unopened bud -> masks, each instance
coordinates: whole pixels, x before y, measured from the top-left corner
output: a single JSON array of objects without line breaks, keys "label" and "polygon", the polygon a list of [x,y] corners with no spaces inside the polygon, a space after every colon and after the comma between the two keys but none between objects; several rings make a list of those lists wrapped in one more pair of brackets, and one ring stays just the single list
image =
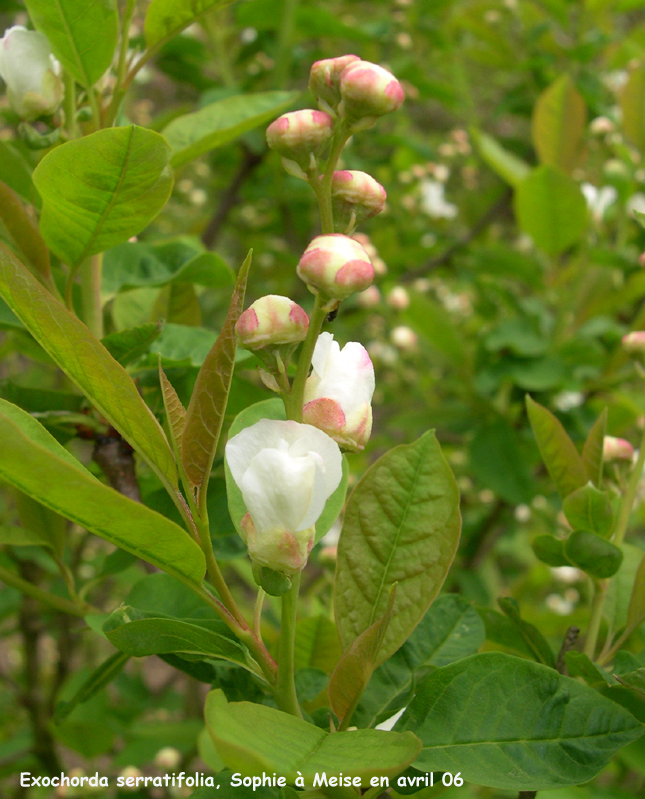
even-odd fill
[{"label": "unopened bud", "polygon": [[622,339],[622,344],[625,351],[630,354],[641,354],[645,353],[645,331],[634,331],[625,335]]},{"label": "unopened bud", "polygon": [[334,110],[338,105],[341,99],[340,86],[340,75],[349,64],[361,60],[358,56],[352,54],[334,58],[317,61],[311,66],[309,85],[310,90],[324,110]]},{"label": "unopened bud", "polygon": [[645,267],[645,253],[643,253],[639,256],[638,261],[638,262],[641,267]]},{"label": "unopened bud", "polygon": [[610,436],[605,436],[603,442],[603,456],[604,460],[625,460],[632,461],[634,453],[634,447],[627,440]]},{"label": "unopened bud", "polygon": [[132,766],[127,766],[121,771],[119,776],[122,778],[125,784],[123,788],[127,791],[137,791],[138,789],[136,784],[137,778],[141,778],[143,775],[140,769],[131,765]]},{"label": "unopened bud", "polygon": [[259,350],[266,347],[300,343],[306,337],[309,321],[306,313],[299,305],[287,297],[276,295],[267,295],[257,300],[245,311],[241,315],[235,327],[236,336],[241,346],[249,350]]},{"label": "unopened bud", "polygon": [[612,120],[605,116],[599,116],[592,120],[589,127],[591,133],[595,135],[601,135],[613,132],[615,130],[615,126]]},{"label": "unopened bud", "polygon": [[379,290],[376,286],[372,285],[357,295],[357,301],[360,306],[367,309],[377,306],[381,300],[381,295]]},{"label": "unopened bud", "polygon": [[342,170],[334,173],[331,187],[334,222],[336,229],[341,232],[353,229],[359,223],[382,212],[387,195],[384,188],[366,172]]},{"label": "unopened bud", "polygon": [[181,753],[175,747],[164,747],[157,752],[154,761],[156,766],[161,769],[170,770],[170,771],[176,768],[181,761]]},{"label": "unopened bud", "polygon": [[414,349],[418,342],[418,338],[415,332],[410,328],[406,326],[397,326],[391,332],[390,337],[393,344],[401,350],[409,351]]},{"label": "unopened bud", "polygon": [[307,170],[314,166],[318,157],[332,136],[333,132],[333,120],[329,114],[316,110],[306,109],[284,114],[267,127],[266,135],[268,146],[286,159],[295,163],[303,170]]},{"label": "unopened bud", "polygon": [[387,297],[387,301],[388,305],[396,310],[404,310],[408,308],[410,304],[409,294],[405,288],[401,286],[395,286],[390,292]]},{"label": "unopened bud", "polygon": [[43,115],[52,115],[58,108],[63,98],[63,86],[60,63],[53,56],[48,40],[45,35],[36,31],[30,31],[21,26],[14,26],[6,31],[4,37],[0,41],[0,76],[6,83],[9,103],[17,115],[26,120],[34,120]]},{"label": "unopened bud", "polygon": [[339,110],[348,120],[353,122],[367,118],[373,118],[372,124],[376,117],[395,111],[402,105],[405,96],[403,88],[399,82],[390,72],[375,64],[364,61],[351,62],[343,71],[340,80],[340,86],[342,101]]},{"label": "unopened bud", "polygon": [[314,294],[320,294],[323,298],[339,301],[356,292],[362,291],[372,284],[374,276],[374,269],[367,254],[361,245],[350,237],[340,234],[328,234],[315,237],[305,251],[297,267],[297,274]]}]

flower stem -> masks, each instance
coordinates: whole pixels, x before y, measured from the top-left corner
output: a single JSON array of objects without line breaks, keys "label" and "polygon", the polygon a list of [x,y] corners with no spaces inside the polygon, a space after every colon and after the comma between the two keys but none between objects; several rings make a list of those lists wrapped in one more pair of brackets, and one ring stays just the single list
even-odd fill
[{"label": "flower stem", "polygon": [[80,266],[83,320],[92,333],[100,340],[103,336],[103,321],[101,295],[101,285],[103,254],[99,253],[93,256]]},{"label": "flower stem", "polygon": [[301,718],[302,714],[295,690],[294,671],[294,659],[297,603],[301,577],[299,573],[292,578],[292,587],[282,598],[282,609],[278,656],[278,667],[276,687],[276,699],[281,710]]},{"label": "flower stem", "polygon": [[76,119],[76,86],[75,81],[72,75],[65,71],[64,74],[64,85],[65,89],[64,100],[64,104],[65,126],[69,139],[74,139],[78,136],[78,131]]},{"label": "flower stem", "polygon": [[589,626],[585,642],[584,652],[589,658],[593,660],[596,648],[602,617],[609,581],[607,580],[594,581],[594,592],[592,600]]},{"label": "flower stem", "polygon": [[290,394],[285,396],[285,405],[288,418],[298,422],[302,422],[304,392],[306,380],[308,375],[315,346],[327,314],[323,307],[323,302],[318,294],[310,318],[308,331],[299,356],[298,363]]},{"label": "flower stem", "polygon": [[334,228],[331,193],[331,188],[334,172],[336,168],[339,157],[349,137],[349,135],[342,121],[341,120],[332,140],[330,152],[320,186],[314,188],[319,204],[321,220],[321,229],[323,234],[327,234],[334,233]]}]

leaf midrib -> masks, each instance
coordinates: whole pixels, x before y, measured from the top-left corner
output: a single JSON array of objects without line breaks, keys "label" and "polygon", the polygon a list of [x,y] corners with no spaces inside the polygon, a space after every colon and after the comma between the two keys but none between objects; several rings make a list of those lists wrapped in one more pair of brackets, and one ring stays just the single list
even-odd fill
[{"label": "leaf midrib", "polygon": [[77,61],[77,63],[84,78],[84,86],[88,92],[91,91],[91,85],[89,81],[89,77],[80,53],[77,48],[75,39],[74,39],[70,25],[64,13],[60,0],[55,0],[56,6],[62,21],[69,41]]}]

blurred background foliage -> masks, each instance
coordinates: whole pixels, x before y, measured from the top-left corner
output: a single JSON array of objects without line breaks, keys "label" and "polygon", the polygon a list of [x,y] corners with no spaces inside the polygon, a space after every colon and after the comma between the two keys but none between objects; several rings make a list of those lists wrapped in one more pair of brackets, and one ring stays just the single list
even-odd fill
[{"label": "blurred background foliage", "polygon": [[[374,288],[345,302],[330,328],[339,341],[362,341],[375,362],[374,434],[364,453],[350,456],[353,480],[381,453],[434,427],[460,485],[464,526],[461,548],[446,585],[486,611],[487,648],[524,653],[510,623],[496,611],[498,596],[510,595],[557,650],[569,625],[587,626],[590,586],[583,573],[571,568],[552,569],[535,559],[530,540],[565,525],[560,501],[541,463],[526,416],[525,393],[555,412],[579,447],[602,409],[609,408],[608,433],[637,442],[645,422],[642,380],[620,347],[622,334],[645,327],[645,272],[639,262],[645,239],[634,212],[645,211],[645,2],[624,0],[239,0],[171,40],[138,75],[120,118],[161,132],[177,117],[235,95],[287,89],[299,92],[291,109],[313,104],[305,84],[312,61],[349,52],[388,67],[403,83],[408,98],[402,110],[350,142],[341,156],[344,168],[368,171],[388,190],[387,210],[360,228],[369,239],[378,273]],[[126,245],[105,254],[105,327],[120,354],[118,332],[150,323],[139,350],[124,356],[152,409],[160,410],[156,353],[184,401],[221,323],[230,298],[230,275],[252,246],[254,257],[248,303],[266,293],[286,294],[308,308],[313,300],[294,272],[302,251],[317,232],[317,205],[308,185],[288,175],[265,143],[263,124],[177,168],[174,192],[166,208],[139,238],[139,248]],[[113,649],[78,620],[51,612],[6,586],[0,593],[0,782],[3,796],[46,797],[52,792],[17,788],[16,772],[64,763],[66,768],[169,770],[158,751],[172,745],[180,767],[196,769],[202,685],[156,658],[129,664],[113,683],[56,726],[48,716]],[[0,394],[30,411],[87,464],[93,447],[69,422],[69,414],[83,413],[83,400],[4,306],[0,308]],[[146,572],[134,558],[76,530],[67,561],[93,603],[108,612],[133,591]],[[306,619],[299,635],[305,665],[329,672],[338,643],[325,639],[334,561],[334,541],[317,549],[307,572]],[[559,799],[637,796],[645,786],[645,744],[638,742],[620,753],[591,786],[543,794]],[[224,481],[213,481],[211,517],[216,554],[225,561],[241,604],[250,607],[252,574],[226,511]],[[65,585],[49,549],[28,545],[3,548],[0,559],[18,565],[24,577],[64,596]],[[16,120],[3,96],[0,100],[0,178],[42,155],[16,136]],[[228,418],[266,396],[250,355],[241,354],[234,380]],[[174,509],[153,473],[138,466],[142,500],[172,517]],[[645,549],[645,509],[641,504],[624,566],[625,582]],[[8,489],[0,495],[0,521],[9,526],[28,514]],[[28,21],[20,0],[0,0],[0,29]],[[241,695],[240,672],[217,665],[216,678],[231,699]],[[142,41],[143,1],[129,31],[133,48]],[[500,792],[463,786],[459,796],[503,796]],[[606,466],[609,482],[621,486],[625,473]],[[637,653],[645,644],[636,634],[629,645]],[[275,637],[269,613],[264,637]],[[10,239],[0,223],[0,240]]]}]

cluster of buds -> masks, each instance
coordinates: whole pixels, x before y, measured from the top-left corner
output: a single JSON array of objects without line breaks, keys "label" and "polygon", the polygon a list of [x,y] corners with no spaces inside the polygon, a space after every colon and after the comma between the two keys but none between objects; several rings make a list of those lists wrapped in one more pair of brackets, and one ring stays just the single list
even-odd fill
[{"label": "cluster of buds", "polygon": [[[334,170],[342,145],[354,133],[375,123],[377,117],[399,108],[404,96],[399,82],[385,69],[350,55],[314,63],[309,83],[321,110],[306,109],[282,115],[267,128],[267,143],[281,156],[288,173],[307,180],[329,212],[323,216],[323,233],[309,243],[297,265],[297,274],[316,297],[315,326],[301,307],[286,296],[269,295],[259,298],[239,318],[235,330],[238,343],[262,360],[260,374],[266,386],[279,393],[302,421],[263,419],[232,437],[225,448],[229,471],[241,493],[247,512],[238,524],[253,564],[255,579],[269,592],[279,595],[294,574],[303,569],[315,540],[315,526],[327,501],[340,483],[342,472],[341,450],[361,451],[369,440],[372,426],[371,403],[375,388],[374,368],[367,350],[356,341],[341,347],[330,332],[319,334],[321,320],[352,294],[371,290],[376,270],[359,234],[353,235],[356,225],[384,210],[386,191],[372,176],[360,171]],[[292,386],[287,371],[289,360],[302,341],[307,370],[298,369]],[[330,151],[324,174],[318,163],[329,146]],[[407,296],[401,288],[395,300],[401,307]]]},{"label": "cluster of buds", "polygon": [[52,54],[50,44],[43,33],[28,30],[22,26],[14,26],[6,31],[4,37],[0,41],[0,77],[6,83],[9,102],[15,113],[24,120],[33,121],[39,117],[54,114],[62,101],[64,89],[61,74],[61,66]]}]

